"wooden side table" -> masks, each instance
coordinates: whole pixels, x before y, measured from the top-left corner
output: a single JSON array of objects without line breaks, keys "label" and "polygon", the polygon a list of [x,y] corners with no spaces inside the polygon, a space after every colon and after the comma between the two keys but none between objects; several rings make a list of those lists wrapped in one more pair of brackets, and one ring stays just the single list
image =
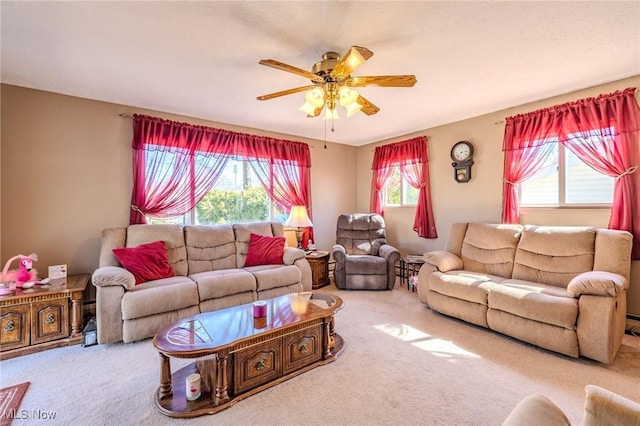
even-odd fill
[{"label": "wooden side table", "polygon": [[66,281],[43,286],[36,286],[30,289],[17,289],[14,294],[0,296],[0,360],[6,359],[47,349],[82,343],[83,313],[83,294],[89,280],[89,274],[80,274],[67,277]]},{"label": "wooden side table", "polygon": [[421,267],[424,263],[424,260],[417,255],[411,255],[400,258],[400,271],[401,285],[406,282],[407,288],[416,291],[415,286],[410,283],[410,276],[417,275]]},{"label": "wooden side table", "polygon": [[330,256],[328,252],[320,251],[313,251],[306,255],[306,258],[310,265],[312,273],[312,289],[317,289],[325,286],[330,283],[328,265]]}]

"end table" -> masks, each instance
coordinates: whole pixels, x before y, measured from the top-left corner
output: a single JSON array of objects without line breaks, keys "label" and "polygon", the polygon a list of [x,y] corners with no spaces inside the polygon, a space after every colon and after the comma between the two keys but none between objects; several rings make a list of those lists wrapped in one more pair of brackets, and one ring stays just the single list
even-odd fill
[{"label": "end table", "polygon": [[310,265],[312,274],[312,289],[317,289],[325,286],[330,283],[328,266],[330,254],[328,252],[320,251],[313,251],[305,255]]}]

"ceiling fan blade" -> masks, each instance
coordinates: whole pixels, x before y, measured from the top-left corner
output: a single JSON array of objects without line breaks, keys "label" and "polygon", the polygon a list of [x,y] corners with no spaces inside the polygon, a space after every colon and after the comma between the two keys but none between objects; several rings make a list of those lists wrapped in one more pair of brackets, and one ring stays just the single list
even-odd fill
[{"label": "ceiling fan blade", "polygon": [[[259,63],[260,64],[299,75],[308,78],[312,80],[316,80],[320,79],[318,75],[306,70],[299,68],[277,61],[270,59],[266,59],[264,60],[260,60]],[[318,80],[322,81],[322,79]]]},{"label": "ceiling fan blade", "polygon": [[308,85],[310,86],[306,86],[294,88],[265,95],[261,96],[259,96],[255,99],[260,100],[268,100],[279,97],[291,94],[302,92],[310,89],[315,87],[315,85]]},{"label": "ceiling fan blade", "polygon": [[366,48],[357,46],[352,46],[349,50],[338,62],[332,70],[330,74],[333,78],[340,77],[346,77],[354,70],[370,58],[374,53]]},{"label": "ceiling fan blade", "polygon": [[388,75],[386,76],[372,76],[354,77],[347,80],[347,85],[354,87],[372,86],[391,87],[413,87],[417,81],[414,75]]},{"label": "ceiling fan blade", "polygon": [[372,115],[377,113],[380,109],[362,96],[360,94],[357,100],[357,101],[362,107],[361,111],[367,115]]}]

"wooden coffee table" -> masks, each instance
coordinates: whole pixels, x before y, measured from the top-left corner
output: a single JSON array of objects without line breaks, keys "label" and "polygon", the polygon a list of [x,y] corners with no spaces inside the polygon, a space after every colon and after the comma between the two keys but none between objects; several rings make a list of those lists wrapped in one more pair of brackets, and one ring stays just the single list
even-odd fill
[{"label": "wooden coffee table", "polygon": [[[161,329],[154,337],[153,344],[160,354],[161,372],[160,385],[155,396],[156,406],[163,414],[173,417],[194,417],[218,412],[247,397],[316,367],[333,361],[344,351],[344,341],[335,331],[334,315],[343,305],[343,301],[336,295],[306,292],[290,294],[267,300],[267,317],[254,318],[252,303],[189,317]],[[201,395],[196,401],[187,401],[185,386],[186,376],[198,372],[201,376]],[[195,362],[171,374],[170,357],[181,358],[195,358]]]}]

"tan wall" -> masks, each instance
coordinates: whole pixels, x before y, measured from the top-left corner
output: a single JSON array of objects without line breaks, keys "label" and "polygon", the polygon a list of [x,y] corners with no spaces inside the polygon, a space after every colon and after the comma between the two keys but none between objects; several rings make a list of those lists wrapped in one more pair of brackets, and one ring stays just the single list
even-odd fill
[{"label": "tan wall", "polygon": [[[470,221],[485,222],[499,222],[501,218],[503,160],[502,147],[505,117],[583,98],[611,92],[629,87],[640,87],[640,75],[630,78],[529,104],[402,136],[358,148],[357,176],[358,180],[358,210],[368,212],[372,174],[370,169],[374,150],[376,146],[408,139],[417,136],[428,136],[428,148],[433,207],[439,239],[429,240],[420,238],[410,229],[416,209],[409,207],[387,208],[385,212],[389,240],[404,254],[443,249],[452,223]],[[556,225],[583,225],[607,227],[609,210],[544,209],[522,212],[521,223]],[[450,154],[451,146],[459,140],[469,140],[474,144],[475,152],[471,181],[463,184],[454,182]],[[628,312],[640,316],[640,262],[634,262],[631,287],[628,294],[629,304]]]},{"label": "tan wall", "polygon": [[[128,224],[132,179],[131,150],[132,120],[120,117],[120,113],[140,113],[248,133],[298,140],[289,136],[230,126],[168,114],[12,86],[1,85],[1,197],[1,223],[0,258],[3,267],[5,261],[16,254],[38,253],[40,259],[35,265],[43,278],[49,265],[67,263],[70,273],[91,272],[97,267],[101,232],[103,228]],[[325,151],[322,141],[300,140],[309,143],[312,163],[311,176],[314,227],[317,247],[330,250],[335,240],[335,223],[339,213],[354,210],[356,205],[355,173],[356,149],[350,146],[330,143]]]}]

